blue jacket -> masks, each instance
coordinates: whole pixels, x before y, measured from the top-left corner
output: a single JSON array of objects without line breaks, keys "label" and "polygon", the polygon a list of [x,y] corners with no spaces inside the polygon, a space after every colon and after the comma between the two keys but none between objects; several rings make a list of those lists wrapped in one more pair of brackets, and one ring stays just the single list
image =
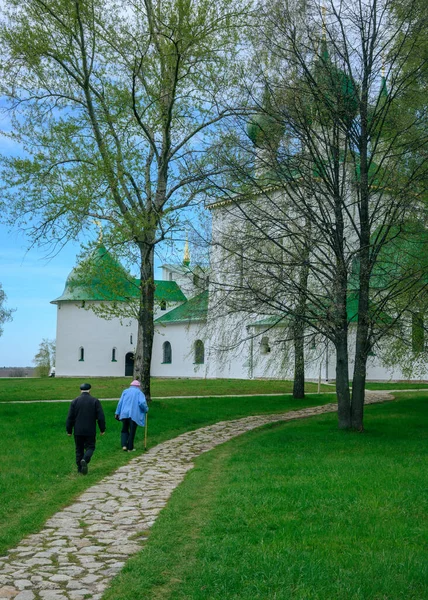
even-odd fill
[{"label": "blue jacket", "polygon": [[120,420],[127,418],[131,418],[136,423],[141,426],[145,426],[145,415],[148,411],[148,407],[146,401],[145,396],[141,390],[136,386],[131,386],[131,387],[123,391],[115,412],[116,415],[118,415]]}]

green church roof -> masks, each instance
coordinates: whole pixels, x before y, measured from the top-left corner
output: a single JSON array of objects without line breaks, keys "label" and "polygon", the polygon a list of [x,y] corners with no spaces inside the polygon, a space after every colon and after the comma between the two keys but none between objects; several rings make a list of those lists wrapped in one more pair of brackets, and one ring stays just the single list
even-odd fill
[{"label": "green church roof", "polygon": [[[101,243],[90,256],[73,269],[67,279],[62,295],[51,302],[53,305],[62,302],[85,301],[108,301],[125,302],[139,297],[140,280],[132,277],[124,268],[107,250]],[[176,282],[170,281],[155,280],[155,301],[185,302],[186,298]]]},{"label": "green church roof", "polygon": [[176,308],[156,319],[156,323],[168,324],[173,323],[184,323],[204,321],[207,317],[208,303],[208,290],[204,291]]}]

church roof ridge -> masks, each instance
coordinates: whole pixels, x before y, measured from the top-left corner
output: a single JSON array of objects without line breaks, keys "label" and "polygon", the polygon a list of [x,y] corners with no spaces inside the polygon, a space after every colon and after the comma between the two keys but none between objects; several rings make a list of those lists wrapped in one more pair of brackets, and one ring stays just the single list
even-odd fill
[{"label": "church roof ridge", "polygon": [[208,307],[208,290],[204,290],[204,291],[188,300],[184,303],[160,317],[156,319],[155,323],[167,324],[176,323],[184,323],[205,321],[207,317]]}]

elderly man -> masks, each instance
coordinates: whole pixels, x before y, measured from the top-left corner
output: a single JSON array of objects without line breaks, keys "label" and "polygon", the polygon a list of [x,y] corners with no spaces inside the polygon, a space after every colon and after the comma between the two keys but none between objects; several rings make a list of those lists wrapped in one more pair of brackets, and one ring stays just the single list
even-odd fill
[{"label": "elderly man", "polygon": [[131,383],[129,388],[123,391],[115,412],[115,418],[122,422],[121,439],[122,450],[131,452],[135,451],[134,442],[136,431],[138,425],[145,426],[145,415],[148,411],[147,403],[144,395],[140,388],[140,381],[134,379]]},{"label": "elderly man", "polygon": [[68,435],[71,436],[74,428],[74,432],[76,455],[77,472],[85,476],[88,472],[88,465],[95,450],[96,440],[96,425],[97,421],[101,435],[104,435],[106,429],[105,416],[100,401],[91,395],[89,391],[92,386],[88,383],[84,383],[80,386],[81,394],[71,402],[68,415],[66,422],[66,430]]}]

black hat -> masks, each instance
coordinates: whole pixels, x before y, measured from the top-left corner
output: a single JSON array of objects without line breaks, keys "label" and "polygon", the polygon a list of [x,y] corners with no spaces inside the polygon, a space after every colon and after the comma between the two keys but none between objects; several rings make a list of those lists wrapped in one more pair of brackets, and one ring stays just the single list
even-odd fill
[{"label": "black hat", "polygon": [[84,383],[80,385],[80,390],[85,391],[87,391],[91,389],[91,385],[88,383]]}]

